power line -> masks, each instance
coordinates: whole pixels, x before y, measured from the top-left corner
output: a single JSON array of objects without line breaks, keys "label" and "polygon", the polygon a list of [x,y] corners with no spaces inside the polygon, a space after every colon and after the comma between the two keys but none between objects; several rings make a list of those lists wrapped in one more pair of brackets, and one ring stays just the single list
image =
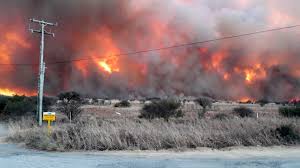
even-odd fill
[{"label": "power line", "polygon": [[[258,31],[242,34],[228,36],[201,41],[188,43],[179,44],[165,47],[150,49],[137,51],[121,53],[113,55],[110,56],[118,56],[133,55],[151,52],[158,51],[166,50],[176,48],[186,47],[196,45],[202,44],[215,42],[218,41],[226,40],[243,37],[247,36],[251,36],[259,34],[262,34],[270,32],[278,31],[286,29],[290,29],[298,27],[300,27],[300,23],[299,25],[295,25],[277,28],[270,29]],[[95,60],[98,59],[93,57],[93,58],[90,57],[88,58],[74,59],[62,61],[52,62],[47,63],[48,65],[65,64],[74,62],[87,61],[91,60]],[[39,64],[0,64],[0,66],[34,66]]]},{"label": "power line", "polygon": [[36,66],[40,64],[38,64],[0,64],[0,66]]}]

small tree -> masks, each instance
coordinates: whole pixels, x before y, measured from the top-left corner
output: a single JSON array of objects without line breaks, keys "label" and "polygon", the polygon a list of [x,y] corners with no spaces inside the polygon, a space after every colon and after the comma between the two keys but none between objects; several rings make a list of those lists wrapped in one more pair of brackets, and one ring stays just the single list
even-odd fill
[{"label": "small tree", "polygon": [[245,107],[237,107],[239,108],[234,108],[233,112],[237,114],[239,116],[243,118],[248,117],[254,117],[255,114],[253,110],[249,108]]},{"label": "small tree", "polygon": [[292,125],[281,125],[281,126],[275,129],[275,133],[277,136],[278,137],[288,142],[298,141],[300,138],[300,137],[295,129]]},{"label": "small tree", "polygon": [[132,106],[131,105],[129,101],[125,100],[124,100],[120,102],[115,104],[114,107],[118,107],[122,108],[123,107],[124,108]]},{"label": "small tree", "polygon": [[82,112],[81,105],[81,104],[75,101],[71,101],[69,102],[63,102],[59,105],[58,110],[67,116],[68,116],[70,122],[72,122],[72,120],[76,119],[78,115]]},{"label": "small tree", "polygon": [[285,117],[300,117],[300,107],[298,106],[290,106],[288,107],[280,107],[279,110],[280,115],[284,116]]},{"label": "small tree", "polygon": [[267,99],[260,99],[262,100],[259,100],[255,103],[259,104],[262,108],[263,107],[267,104],[270,103]]},{"label": "small tree", "polygon": [[167,121],[172,117],[177,117],[175,118],[183,117],[183,114],[181,110],[179,109],[181,105],[181,103],[173,100],[163,100],[159,101],[155,101],[150,104],[148,104],[144,105],[144,106],[139,117],[142,118],[150,119],[159,118],[163,118]]},{"label": "small tree", "polygon": [[65,101],[66,100],[68,102],[72,100],[75,101],[80,101],[81,99],[81,95],[79,93],[72,91],[71,92],[67,92],[61,93],[58,95],[59,100]]},{"label": "small tree", "polygon": [[59,105],[58,110],[68,116],[70,123],[73,120],[82,112],[80,100],[81,100],[81,97],[79,93],[75,92],[66,92],[64,93],[60,93],[58,96],[59,100],[60,100],[64,101]]},{"label": "small tree", "polygon": [[202,106],[203,110],[202,111],[198,111],[198,118],[200,118],[204,117],[204,116],[207,111],[207,107],[211,108],[212,106],[212,102],[214,101],[210,98],[206,97],[201,97],[195,100],[195,102],[201,106]]}]

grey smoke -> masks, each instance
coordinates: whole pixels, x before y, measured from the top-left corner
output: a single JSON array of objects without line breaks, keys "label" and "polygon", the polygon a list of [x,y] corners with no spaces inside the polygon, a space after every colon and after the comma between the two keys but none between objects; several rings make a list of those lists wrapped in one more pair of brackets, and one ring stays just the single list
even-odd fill
[{"label": "grey smoke", "polygon": [[[64,90],[75,90],[87,95],[103,97],[153,96],[160,97],[179,95],[194,96],[205,95],[221,99],[237,99],[247,96],[257,99],[266,98],[273,100],[280,100],[293,98],[300,95],[299,78],[292,73],[299,69],[300,62],[299,49],[299,30],[295,29],[238,39],[222,41],[201,46],[192,46],[185,48],[180,48],[159,52],[153,52],[134,55],[120,56],[122,72],[113,74],[109,76],[101,73],[91,62],[86,62],[89,73],[89,78],[83,78],[82,74],[72,64],[62,65],[52,65],[47,68],[46,93],[55,94]],[[300,2],[295,0],[285,2],[278,0],[255,1],[246,0],[242,1],[236,0],[223,1],[219,0],[150,0],[111,0],[107,1],[91,0],[29,0],[25,1],[17,0],[6,1],[1,0],[1,15],[0,20],[3,24],[14,25],[12,19],[16,18],[26,25],[29,17],[42,18],[59,23],[59,27],[52,30],[58,35],[55,39],[47,39],[46,62],[52,62],[85,57],[85,48],[99,48],[100,52],[102,47],[95,44],[85,43],[89,36],[103,26],[110,28],[113,40],[122,52],[128,52],[173,45],[182,43],[205,40],[230,35],[251,32],[276,27],[297,24],[300,12],[297,8]],[[255,62],[267,65],[274,59],[279,61],[279,65],[268,68],[266,80],[257,81],[250,86],[245,84],[244,76],[240,74],[234,74],[234,67],[250,67]],[[33,67],[32,69],[21,69],[7,75],[7,81],[1,81],[1,85],[11,84],[31,89],[36,89],[36,81],[37,69]],[[211,63],[212,55],[222,50],[228,53],[222,64],[222,69],[234,76],[228,81],[224,81],[218,71],[205,71],[205,64]],[[14,62],[37,62],[36,58],[38,54],[38,37],[33,37],[28,33],[24,37],[32,42],[33,48],[29,51],[19,51],[13,57]],[[157,21],[166,24],[166,29],[159,39],[153,38],[153,22]],[[271,16],[273,11],[291,18],[288,22],[284,16],[281,25],[273,21]],[[138,64],[143,64],[147,66],[147,75],[143,74]],[[201,47],[209,48],[207,53],[198,53]],[[136,85],[131,85],[142,77],[143,81]],[[180,66],[176,65],[176,61],[180,61]]]}]

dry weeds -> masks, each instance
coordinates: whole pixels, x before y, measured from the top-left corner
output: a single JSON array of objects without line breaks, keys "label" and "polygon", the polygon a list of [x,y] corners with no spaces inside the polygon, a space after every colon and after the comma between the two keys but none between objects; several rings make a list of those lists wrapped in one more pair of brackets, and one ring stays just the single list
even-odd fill
[{"label": "dry weeds", "polygon": [[299,139],[295,139],[291,141],[287,141],[274,132],[277,128],[283,125],[288,125],[292,126],[295,132],[299,135],[300,131],[300,120],[295,118],[268,117],[256,119],[254,118],[231,118],[222,120],[212,119],[204,119],[195,121],[189,120],[173,120],[169,122],[162,120],[155,120],[151,121],[136,119],[97,119],[94,117],[89,117],[72,124],[57,123],[53,128],[50,136],[48,136],[46,128],[40,128],[33,125],[31,121],[24,121],[15,122],[10,124],[10,133],[8,140],[13,142],[24,143],[31,148],[43,150],[55,150],[59,151],[82,150],[150,150],[173,149],[184,149],[202,147],[220,148],[234,146],[262,146],[285,145],[299,144]]}]

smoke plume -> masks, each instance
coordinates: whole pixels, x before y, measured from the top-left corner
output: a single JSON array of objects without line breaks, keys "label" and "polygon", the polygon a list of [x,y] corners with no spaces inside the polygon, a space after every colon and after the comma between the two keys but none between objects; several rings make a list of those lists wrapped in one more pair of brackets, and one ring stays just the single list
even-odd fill
[{"label": "smoke plume", "polygon": [[[243,100],[248,99],[256,99],[283,100],[295,98],[300,96],[300,82],[299,29],[285,30],[205,44],[135,54],[121,55],[118,54],[163,47],[245,33],[297,24],[300,12],[297,8],[300,4],[300,1],[292,0],[286,2],[278,0],[229,0],[225,1],[215,0],[113,0],[106,1],[92,0],[29,0],[25,1],[17,0],[1,1],[0,30],[4,36],[0,37],[0,59],[3,64],[22,63],[37,64],[39,55],[39,36],[35,34],[31,35],[27,30],[30,18],[43,19],[60,23],[58,27],[51,27],[51,31],[56,33],[56,38],[47,37],[45,56],[47,66],[46,73],[45,90],[47,94],[54,95],[63,91],[74,90],[90,96],[107,97],[132,97],[196,96],[204,95],[219,99]],[[37,87],[38,66],[1,66],[0,92],[34,94]],[[67,64],[51,64],[55,62],[90,58]],[[31,24],[31,27],[38,28],[38,26]]]}]

